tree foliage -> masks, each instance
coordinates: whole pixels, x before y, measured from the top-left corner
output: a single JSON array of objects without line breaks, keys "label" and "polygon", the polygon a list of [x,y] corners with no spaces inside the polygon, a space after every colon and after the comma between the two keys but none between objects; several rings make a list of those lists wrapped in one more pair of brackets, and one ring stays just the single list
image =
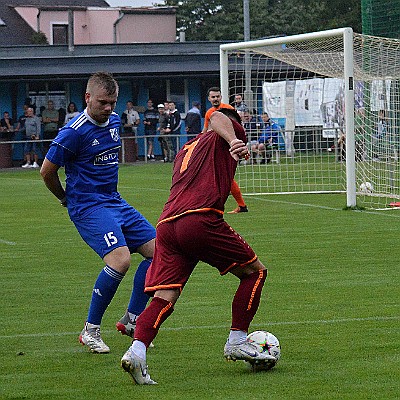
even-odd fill
[{"label": "tree foliage", "polygon": [[48,40],[46,36],[42,31],[37,31],[39,32],[34,32],[31,37],[31,40],[32,44],[36,44],[40,45],[45,44],[49,44]]},{"label": "tree foliage", "polygon": [[[273,36],[289,35],[350,26],[356,32],[361,32],[361,19],[360,0],[249,0],[250,12],[250,27],[252,40]],[[220,41],[227,40],[239,41],[243,40],[244,25],[243,20],[243,0],[165,0],[165,5],[177,7],[177,25],[178,31],[185,31],[187,41],[211,41],[216,40]]]}]

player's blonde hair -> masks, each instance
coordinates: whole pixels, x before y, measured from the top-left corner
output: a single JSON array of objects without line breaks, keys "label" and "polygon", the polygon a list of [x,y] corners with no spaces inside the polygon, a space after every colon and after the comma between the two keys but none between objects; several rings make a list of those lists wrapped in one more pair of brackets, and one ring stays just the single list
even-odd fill
[{"label": "player's blonde hair", "polygon": [[86,91],[88,93],[92,93],[94,87],[100,87],[104,89],[108,95],[113,95],[118,92],[119,88],[117,81],[113,77],[111,73],[105,72],[96,72],[88,79]]}]

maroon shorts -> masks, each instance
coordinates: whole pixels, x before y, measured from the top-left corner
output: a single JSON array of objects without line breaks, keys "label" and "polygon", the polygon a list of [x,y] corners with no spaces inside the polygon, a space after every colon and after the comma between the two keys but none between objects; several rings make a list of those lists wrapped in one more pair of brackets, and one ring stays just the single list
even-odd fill
[{"label": "maroon shorts", "polygon": [[182,290],[198,262],[203,261],[218,269],[222,276],[235,267],[248,265],[256,260],[257,256],[247,242],[226,223],[222,216],[212,212],[206,213],[192,213],[158,225],[156,232],[156,247],[152,263],[147,272],[145,286],[145,291],[152,296],[156,290],[178,288]]}]

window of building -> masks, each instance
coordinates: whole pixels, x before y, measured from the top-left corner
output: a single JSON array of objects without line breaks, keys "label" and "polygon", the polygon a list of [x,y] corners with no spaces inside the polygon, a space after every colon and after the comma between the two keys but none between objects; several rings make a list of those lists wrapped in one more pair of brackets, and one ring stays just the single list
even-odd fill
[{"label": "window of building", "polygon": [[68,44],[68,24],[59,23],[56,23],[52,24],[52,44],[55,45],[64,45]]},{"label": "window of building", "polygon": [[54,103],[56,109],[58,110],[61,108],[66,110],[67,96],[67,87],[68,83],[53,81],[55,82],[30,82],[28,85],[28,96],[31,100],[31,103],[36,106],[36,113],[40,115],[42,107],[47,107],[47,101],[51,99]]},{"label": "window of building", "polygon": [[178,111],[183,115],[188,109],[188,91],[187,87],[188,87],[187,79],[171,79],[167,81],[167,95],[168,99],[174,102]]},{"label": "window of building", "polygon": [[152,99],[154,107],[157,107],[158,104],[163,103],[167,98],[166,88],[166,84],[165,79],[158,79],[154,78],[146,82],[147,89],[149,94],[148,98]]}]

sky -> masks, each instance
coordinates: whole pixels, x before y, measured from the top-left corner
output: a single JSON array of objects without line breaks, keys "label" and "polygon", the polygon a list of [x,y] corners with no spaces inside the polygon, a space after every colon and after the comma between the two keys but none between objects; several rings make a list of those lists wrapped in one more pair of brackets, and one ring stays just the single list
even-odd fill
[{"label": "sky", "polygon": [[104,0],[113,7],[124,6],[140,7],[145,6],[152,6],[154,2],[155,3],[159,4],[163,3],[163,0]]}]

